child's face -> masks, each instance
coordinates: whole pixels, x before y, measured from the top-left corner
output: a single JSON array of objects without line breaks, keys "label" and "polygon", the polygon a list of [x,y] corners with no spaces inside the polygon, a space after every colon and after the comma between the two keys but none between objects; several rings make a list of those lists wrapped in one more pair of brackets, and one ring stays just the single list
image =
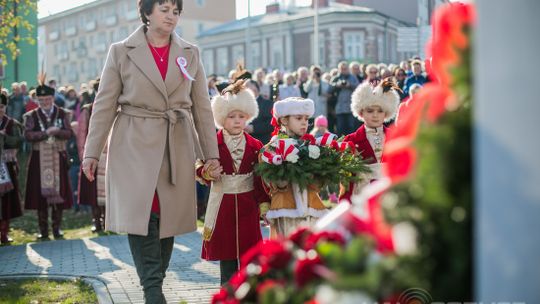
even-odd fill
[{"label": "child's face", "polygon": [[233,135],[237,135],[241,133],[244,129],[246,125],[246,123],[249,118],[247,114],[241,111],[236,110],[230,112],[225,119],[223,127],[229,134]]},{"label": "child's face", "polygon": [[309,121],[309,116],[307,115],[292,115],[287,117],[283,118],[282,122],[285,127],[289,132],[295,134],[293,135],[301,136],[305,135],[307,132]]},{"label": "child's face", "polygon": [[366,126],[370,127],[371,128],[377,128],[382,126],[386,117],[386,113],[383,111],[381,107],[377,106],[371,106],[363,109],[360,114],[364,120]]}]

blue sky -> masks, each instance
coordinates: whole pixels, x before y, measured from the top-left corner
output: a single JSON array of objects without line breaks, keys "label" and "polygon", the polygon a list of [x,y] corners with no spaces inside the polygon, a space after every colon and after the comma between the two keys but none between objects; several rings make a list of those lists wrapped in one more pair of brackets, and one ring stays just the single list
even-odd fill
[{"label": "blue sky", "polygon": [[[70,1],[62,0],[39,0],[38,4],[39,16],[42,17],[76,7],[83,4],[95,1],[96,0],[68,0]],[[252,15],[255,15],[264,13],[266,4],[276,2],[276,0],[251,0],[251,11]],[[248,0],[220,0],[223,1],[236,1],[237,7],[237,18],[241,18],[247,16],[247,6]],[[311,2],[311,0],[295,0],[297,5],[309,5]],[[288,3],[292,0],[280,0],[279,1]],[[195,1],[193,0],[186,0],[189,1]]]}]

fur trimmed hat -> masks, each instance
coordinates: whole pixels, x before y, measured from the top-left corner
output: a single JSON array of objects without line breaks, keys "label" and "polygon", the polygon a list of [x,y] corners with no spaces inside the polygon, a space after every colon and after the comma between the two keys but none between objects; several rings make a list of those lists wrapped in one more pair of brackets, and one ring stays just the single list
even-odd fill
[{"label": "fur trimmed hat", "polygon": [[214,97],[211,104],[216,127],[222,129],[227,115],[231,112],[237,110],[246,113],[249,117],[247,124],[254,120],[258,115],[259,111],[258,104],[253,93],[245,87],[245,81],[240,80],[233,84],[223,90],[222,94]]},{"label": "fur trimmed hat", "polygon": [[314,102],[310,99],[306,99],[298,97],[290,97],[285,99],[275,102],[273,108],[273,114],[275,118],[279,118],[291,115],[307,115],[311,118],[315,112],[314,107]]},{"label": "fur trimmed hat", "polygon": [[372,86],[368,83],[364,83],[357,87],[357,88],[352,95],[351,109],[354,116],[363,122],[363,120],[360,114],[363,109],[372,106],[379,106],[386,114],[385,121],[391,120],[396,114],[400,102],[400,98],[398,92],[399,88],[393,82],[385,80],[375,87]]}]

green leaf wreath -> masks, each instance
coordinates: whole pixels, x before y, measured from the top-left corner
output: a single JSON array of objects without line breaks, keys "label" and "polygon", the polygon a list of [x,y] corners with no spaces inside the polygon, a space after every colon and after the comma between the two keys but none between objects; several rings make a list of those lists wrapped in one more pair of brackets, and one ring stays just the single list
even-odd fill
[{"label": "green leaf wreath", "polygon": [[[310,185],[314,184],[322,188],[331,185],[337,185],[341,184],[348,188],[350,183],[360,182],[364,177],[363,173],[371,172],[359,154],[349,148],[341,149],[336,141],[331,146],[321,145],[315,145],[314,138],[299,138],[295,146],[298,150],[298,162],[292,162],[285,160],[280,164],[271,164],[263,161],[258,164],[255,169],[255,173],[260,176],[267,183],[279,184],[284,182],[292,184],[297,184],[302,191]],[[275,147],[269,144],[262,149],[262,152],[266,150],[275,152]],[[312,150],[318,150],[317,157],[310,155],[310,145]],[[278,139],[285,139],[290,138],[286,135],[280,134]]]}]

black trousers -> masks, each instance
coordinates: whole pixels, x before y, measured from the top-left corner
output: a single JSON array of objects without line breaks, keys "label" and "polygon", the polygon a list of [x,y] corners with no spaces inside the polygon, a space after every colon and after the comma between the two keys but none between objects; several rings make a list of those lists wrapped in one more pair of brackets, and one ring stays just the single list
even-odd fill
[{"label": "black trousers", "polygon": [[233,275],[238,269],[239,265],[239,261],[237,260],[221,260],[220,263],[221,283],[221,285],[223,285],[230,280],[230,279]]},{"label": "black trousers", "polygon": [[144,292],[145,303],[150,304],[157,304],[166,303],[165,298],[162,291],[163,283],[172,253],[174,242],[174,237],[159,239],[159,226],[160,224],[159,215],[151,212],[147,236],[143,236],[128,234],[128,239],[130,248],[139,279]]}]

